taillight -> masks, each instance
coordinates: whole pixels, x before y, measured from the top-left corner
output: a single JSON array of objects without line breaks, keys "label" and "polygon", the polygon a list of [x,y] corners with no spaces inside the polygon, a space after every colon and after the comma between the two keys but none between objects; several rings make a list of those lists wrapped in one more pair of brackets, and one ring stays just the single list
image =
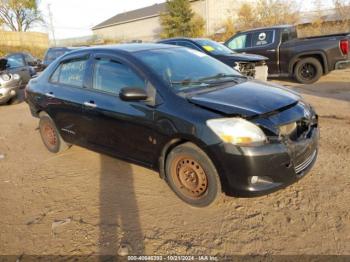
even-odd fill
[{"label": "taillight", "polygon": [[348,55],[349,53],[349,41],[347,40],[341,40],[340,43],[340,48],[343,54],[344,55]]}]

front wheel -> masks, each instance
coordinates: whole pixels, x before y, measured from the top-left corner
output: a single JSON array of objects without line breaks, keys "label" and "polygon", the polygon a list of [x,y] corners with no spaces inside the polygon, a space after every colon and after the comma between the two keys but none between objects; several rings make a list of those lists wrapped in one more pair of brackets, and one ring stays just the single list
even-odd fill
[{"label": "front wheel", "polygon": [[196,207],[203,207],[211,205],[218,200],[221,194],[221,183],[216,169],[209,157],[198,147],[191,143],[185,143],[174,148],[167,157],[166,162],[166,176],[168,183],[171,188],[177,195],[180,198],[185,202]]},{"label": "front wheel", "polygon": [[321,64],[319,60],[315,58],[309,57],[310,58],[305,58],[301,60],[296,64],[294,72],[295,79],[299,82],[303,84],[310,84],[314,83],[319,80],[319,79],[323,74],[323,69]]}]

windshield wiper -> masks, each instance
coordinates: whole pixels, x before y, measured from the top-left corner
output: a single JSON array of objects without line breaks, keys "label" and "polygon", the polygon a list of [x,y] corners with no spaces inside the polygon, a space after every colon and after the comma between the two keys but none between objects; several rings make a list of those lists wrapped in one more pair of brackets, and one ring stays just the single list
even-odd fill
[{"label": "windshield wiper", "polygon": [[234,78],[247,79],[247,77],[242,75],[231,74],[227,74],[219,73],[219,74],[212,76],[199,79],[199,81],[214,80],[216,80],[224,78]]},{"label": "windshield wiper", "polygon": [[183,79],[185,80],[175,81],[170,81],[171,84],[179,84],[183,86],[194,84],[207,84],[207,83],[201,80]]}]

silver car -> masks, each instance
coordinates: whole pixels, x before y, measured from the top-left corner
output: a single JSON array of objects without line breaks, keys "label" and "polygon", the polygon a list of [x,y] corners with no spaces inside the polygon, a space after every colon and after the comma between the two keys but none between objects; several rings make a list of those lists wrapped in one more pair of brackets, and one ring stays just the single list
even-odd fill
[{"label": "silver car", "polygon": [[20,77],[18,74],[14,74],[6,73],[2,72],[1,74],[0,72],[0,104],[5,104],[7,103],[17,96],[20,84],[21,84]]}]

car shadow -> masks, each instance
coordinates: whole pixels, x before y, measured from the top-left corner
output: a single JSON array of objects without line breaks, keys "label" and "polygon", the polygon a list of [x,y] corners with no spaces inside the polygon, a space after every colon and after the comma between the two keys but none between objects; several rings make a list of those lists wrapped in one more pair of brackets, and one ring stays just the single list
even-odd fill
[{"label": "car shadow", "polygon": [[116,256],[119,253],[126,255],[125,251],[127,250],[129,255],[144,254],[143,232],[140,225],[138,207],[135,195],[132,166],[127,163],[101,154],[100,159],[100,220],[99,253],[103,258]]}]

